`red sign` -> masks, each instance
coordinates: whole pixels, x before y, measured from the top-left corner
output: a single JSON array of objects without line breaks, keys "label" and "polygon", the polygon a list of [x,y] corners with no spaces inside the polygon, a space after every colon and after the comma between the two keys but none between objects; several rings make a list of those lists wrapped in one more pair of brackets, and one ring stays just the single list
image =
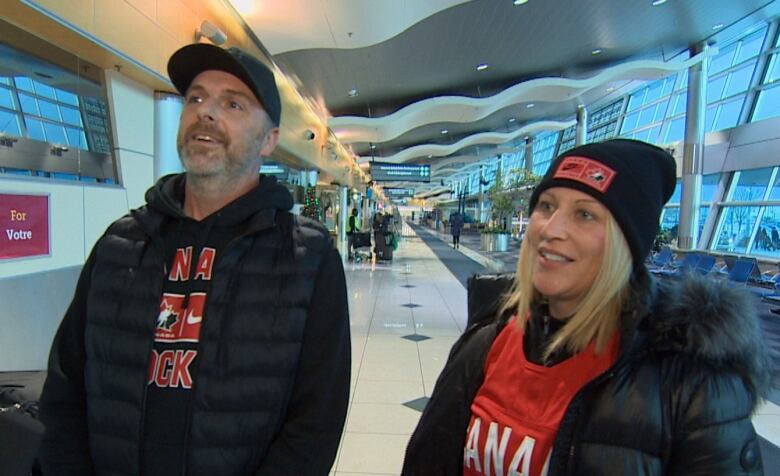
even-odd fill
[{"label": "red sign", "polygon": [[49,209],[48,196],[5,194],[0,194],[0,259],[4,259],[45,255],[50,254],[49,219]]}]

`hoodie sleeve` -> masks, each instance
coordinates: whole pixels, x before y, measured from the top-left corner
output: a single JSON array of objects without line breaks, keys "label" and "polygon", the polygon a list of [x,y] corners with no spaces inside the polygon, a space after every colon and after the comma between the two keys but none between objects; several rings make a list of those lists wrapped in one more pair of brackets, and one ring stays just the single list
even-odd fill
[{"label": "hoodie sleeve", "polygon": [[328,475],[335,458],[346,418],[349,395],[351,360],[350,330],[345,277],[341,259],[337,251],[331,247],[318,272],[304,336],[298,370],[286,420],[279,434],[272,443],[262,464],[256,474],[260,476],[281,475]]},{"label": "hoodie sleeve", "polygon": [[72,302],[67,310],[55,336],[50,353],[47,376],[41,396],[40,407],[40,419],[46,428],[39,453],[39,459],[44,474],[83,476],[94,474],[89,448],[87,425],[84,371],[86,356],[84,343],[87,297],[95,255],[94,248],[81,272]]}]

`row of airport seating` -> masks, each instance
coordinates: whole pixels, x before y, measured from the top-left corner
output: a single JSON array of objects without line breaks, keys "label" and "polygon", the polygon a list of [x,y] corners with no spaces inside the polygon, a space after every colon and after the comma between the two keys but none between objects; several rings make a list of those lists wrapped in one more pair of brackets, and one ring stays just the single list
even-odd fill
[{"label": "row of airport seating", "polygon": [[666,247],[648,258],[647,265],[652,274],[663,277],[678,277],[692,272],[710,276],[719,279],[726,279],[734,285],[744,285],[757,295],[770,298],[777,297],[780,302],[780,273],[761,273],[757,260],[753,257],[722,256],[723,264],[718,264],[718,256],[701,253],[688,253],[680,260],[676,260],[673,252],[670,248]]}]

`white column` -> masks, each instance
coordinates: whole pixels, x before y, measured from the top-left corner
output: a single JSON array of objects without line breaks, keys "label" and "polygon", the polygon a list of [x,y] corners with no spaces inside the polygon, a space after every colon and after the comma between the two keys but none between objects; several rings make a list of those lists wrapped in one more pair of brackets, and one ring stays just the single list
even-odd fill
[{"label": "white column", "polygon": [[154,181],[167,174],[183,172],[183,168],[177,151],[176,140],[180,116],[183,106],[183,102],[180,96],[162,92],[155,92],[154,137]]},{"label": "white column", "polygon": [[[704,147],[707,76],[707,58],[689,68],[688,73],[687,109],[684,146],[683,150],[682,183],[678,235],[678,248],[685,250],[691,250],[697,248],[698,236],[698,223],[699,219]],[[691,56],[707,51],[708,45],[704,43],[691,48]]]},{"label": "white column", "polygon": [[339,190],[339,195],[340,201],[338,221],[338,241],[337,245],[343,259],[347,257],[347,252],[346,248],[347,244],[346,230],[347,230],[349,212],[348,201],[349,188],[346,186],[341,186]]},{"label": "white column", "polygon": [[530,137],[525,137],[524,156],[524,167],[527,173],[533,173],[533,138],[529,136]]},{"label": "white column", "polygon": [[575,143],[577,146],[586,144],[587,139],[588,129],[587,125],[588,117],[587,108],[583,105],[579,105],[577,109],[576,120],[577,118],[576,132],[576,136]]}]

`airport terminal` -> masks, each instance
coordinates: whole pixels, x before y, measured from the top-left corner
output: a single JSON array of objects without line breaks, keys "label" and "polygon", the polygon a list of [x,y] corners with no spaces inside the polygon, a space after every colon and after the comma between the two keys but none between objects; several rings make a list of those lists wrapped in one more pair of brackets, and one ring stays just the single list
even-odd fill
[{"label": "airport terminal", "polygon": [[[157,416],[187,423],[180,433],[163,431],[152,438],[185,437],[162,452],[185,460],[170,464],[183,474],[308,474],[355,475],[452,474],[417,468],[413,442],[450,388],[453,345],[500,314],[516,273],[523,274],[523,253],[542,234],[532,218],[561,189],[591,195],[625,235],[633,271],[647,269],[648,287],[675,295],[691,279],[738,297],[755,330],[754,349],[739,358],[767,361],[768,388],[746,386],[758,401],[746,411],[747,443],[733,454],[715,446],[706,448],[750,474],[780,474],[780,8],[779,0],[101,0],[0,0],[0,475],[41,474],[41,461],[73,461],[72,468],[51,474],[93,474],[75,463],[78,450],[95,474],[166,474],[149,449]],[[454,458],[463,474],[588,474],[586,450],[568,460],[586,473],[561,470],[559,440],[542,461],[504,452],[511,428],[501,437],[508,473],[486,462],[497,441],[472,438],[474,416]],[[674,177],[658,207],[645,190],[657,183],[650,165],[601,160],[599,144],[627,144],[619,138],[653,144],[649,155],[673,159]],[[85,447],[44,438],[44,425],[66,407],[64,387],[88,396],[81,407]],[[600,467],[604,474],[686,474],[673,446],[630,450],[652,454],[651,462]],[[330,445],[300,436],[318,425],[303,422],[317,411],[328,415]],[[131,318],[151,308],[147,352],[124,345],[142,336]],[[572,158],[603,167],[583,179],[564,174]],[[234,182],[216,193],[197,171],[209,169]],[[576,260],[543,247],[541,260],[550,270]],[[151,369],[132,390],[122,378],[132,364]],[[270,426],[268,441],[246,443],[253,428]],[[224,170],[196,161],[224,150]],[[609,411],[626,415],[640,410],[616,398]],[[67,317],[83,327],[75,343],[68,340]],[[329,470],[300,469],[309,456]],[[630,198],[613,202],[607,192],[618,189]],[[243,131],[260,134],[261,142],[249,144]],[[719,386],[709,401],[728,401]],[[236,317],[208,322],[209,313]],[[236,162],[248,146],[252,161]],[[138,236],[167,236],[163,244]],[[219,207],[203,206],[219,194]],[[695,324],[715,329],[719,320]],[[125,442],[124,430],[141,438]]]}]

